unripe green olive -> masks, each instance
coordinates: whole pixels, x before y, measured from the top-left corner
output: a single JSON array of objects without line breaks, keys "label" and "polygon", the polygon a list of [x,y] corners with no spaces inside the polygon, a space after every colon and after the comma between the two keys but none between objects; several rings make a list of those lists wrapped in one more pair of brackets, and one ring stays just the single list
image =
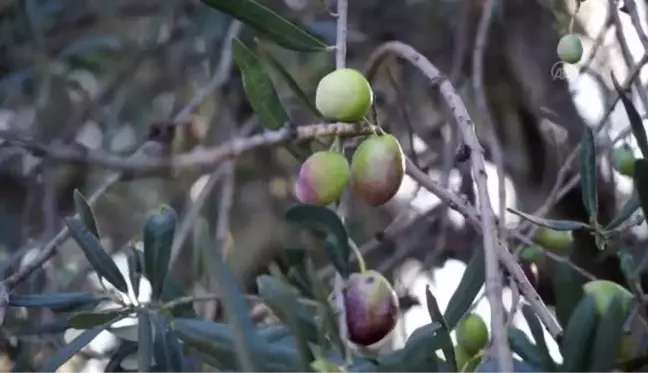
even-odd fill
[{"label": "unripe green olive", "polygon": [[594,280],[583,285],[584,294],[593,296],[596,304],[597,311],[601,316],[605,314],[612,301],[616,299],[617,302],[619,302],[622,309],[625,313],[629,313],[631,310],[633,297],[632,293],[620,285],[614,282],[606,280]]},{"label": "unripe green olive", "polygon": [[573,243],[573,237],[571,231],[560,231],[542,227],[538,231],[536,237],[539,244],[548,250],[557,254],[567,254],[572,247]]},{"label": "unripe green olive", "polygon": [[572,34],[567,34],[562,37],[559,42],[557,48],[557,53],[560,59],[564,62],[572,64],[579,62],[581,60],[583,53],[583,48],[582,43],[576,35]]},{"label": "unripe green olive", "polygon": [[632,150],[629,146],[625,145],[614,149],[611,156],[612,165],[617,171],[624,175],[632,177],[634,174],[634,164],[636,159]]},{"label": "unripe green olive", "polygon": [[629,360],[635,358],[641,351],[639,343],[635,339],[635,337],[631,334],[627,334],[629,335],[624,335],[622,339],[619,347],[617,361],[621,362]]},{"label": "unripe green olive", "polygon": [[370,205],[379,206],[384,204],[394,197],[401,185],[405,174],[405,158],[398,140],[392,135],[387,134],[383,135],[373,135],[364,140],[359,146],[352,157],[350,182],[354,194]]},{"label": "unripe green olive", "polygon": [[465,349],[460,346],[455,346],[455,359],[457,364],[457,368],[459,372],[474,372],[474,371],[481,361],[481,358],[473,357],[476,355],[469,354]]},{"label": "unripe green olive", "polygon": [[469,354],[474,355],[487,345],[489,338],[489,331],[483,319],[477,313],[471,313],[462,320],[457,327],[456,332],[457,344]]},{"label": "unripe green olive", "polygon": [[303,203],[322,205],[327,205],[339,199],[342,195],[348,183],[350,175],[350,167],[346,158],[340,153],[329,151],[321,151],[313,154],[302,164],[299,175],[296,187],[296,195],[298,200]]},{"label": "unripe green olive", "polygon": [[380,341],[390,333],[397,323],[399,312],[398,298],[389,281],[377,271],[370,270],[360,273],[354,273],[349,276],[344,292],[344,298],[346,313],[346,319],[349,335],[349,340],[357,345],[364,346],[370,346]]},{"label": "unripe green olive", "polygon": [[373,93],[370,85],[366,78],[359,72],[353,69],[344,68],[346,69],[338,69],[330,73],[321,79],[317,87],[315,101],[316,107],[325,119],[330,121],[351,122],[357,122],[363,119],[369,110],[373,102]]}]

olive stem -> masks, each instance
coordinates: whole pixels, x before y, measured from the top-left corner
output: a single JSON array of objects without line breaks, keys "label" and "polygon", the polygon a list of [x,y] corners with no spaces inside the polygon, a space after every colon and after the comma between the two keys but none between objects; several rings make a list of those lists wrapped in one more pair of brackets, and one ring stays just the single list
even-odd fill
[{"label": "olive stem", "polygon": [[[346,67],[347,34],[348,0],[337,0],[336,47],[336,69],[341,69]],[[348,329],[346,321],[346,311],[344,299],[344,280],[340,273],[336,273],[334,286],[335,304],[338,314],[338,326],[340,338],[343,342],[348,340]],[[344,359],[342,367],[343,372],[352,362],[352,358],[349,346],[345,342],[342,353]],[[348,196],[348,190],[342,197],[337,209],[337,213],[341,221],[344,222],[345,214],[345,200]],[[340,151],[343,151],[344,147],[340,138],[337,135],[334,142],[340,144]]]},{"label": "olive stem", "polygon": [[366,263],[357,245],[351,240],[349,240],[349,245],[351,248],[357,260],[360,273],[362,273],[366,271],[367,270],[366,265]]}]

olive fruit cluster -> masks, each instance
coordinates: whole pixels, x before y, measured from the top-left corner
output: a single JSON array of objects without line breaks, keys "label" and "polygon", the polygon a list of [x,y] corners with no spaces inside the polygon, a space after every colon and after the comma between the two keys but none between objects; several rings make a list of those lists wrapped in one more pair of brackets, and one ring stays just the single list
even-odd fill
[{"label": "olive fruit cluster", "polygon": [[[372,206],[380,206],[389,201],[398,191],[405,175],[405,157],[398,141],[392,134],[370,135],[358,147],[352,157],[351,165],[342,154],[332,151],[319,151],[310,156],[302,165],[296,187],[296,196],[300,202],[319,205],[327,205],[339,199],[348,183],[356,196]],[[320,82],[316,91],[316,106],[324,118],[330,121],[347,122],[357,122],[363,119],[373,103],[373,95],[371,87],[363,75],[356,70],[348,69],[338,69],[325,76]]]},{"label": "olive fruit cluster", "polygon": [[456,336],[457,344],[455,347],[455,355],[458,371],[469,372],[474,371],[481,361],[480,351],[485,348],[489,340],[489,331],[483,319],[477,313],[470,313],[458,324],[456,331]]},{"label": "olive fruit cluster", "polygon": [[388,280],[378,272],[373,270],[369,270],[359,273],[354,273],[349,276],[344,291],[344,299],[349,341],[357,345],[366,347],[377,343],[385,338],[396,326],[400,309],[397,295]]}]

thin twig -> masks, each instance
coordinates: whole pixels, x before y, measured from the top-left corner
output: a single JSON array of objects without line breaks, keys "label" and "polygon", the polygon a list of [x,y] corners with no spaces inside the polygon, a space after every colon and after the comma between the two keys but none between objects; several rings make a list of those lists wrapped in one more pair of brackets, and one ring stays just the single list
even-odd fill
[{"label": "thin twig", "polygon": [[[558,172],[555,183],[544,204],[535,211],[532,215],[540,217],[544,217],[559,200],[580,181],[580,174],[574,176],[566,183],[563,182],[571,169],[580,149],[580,144],[579,142],[567,157],[563,165]],[[648,53],[646,53],[637,64],[621,86],[623,90],[627,90],[638,76],[642,69],[648,61]],[[615,93],[615,98],[608,106],[604,114],[595,127],[596,134],[603,130],[616,106],[620,99],[619,93]],[[520,232],[528,230],[527,237],[532,237],[538,229],[538,226],[526,221],[519,225],[517,229]],[[597,147],[597,153],[602,150],[601,147]]]},{"label": "thin twig", "polygon": [[[617,9],[615,0],[609,0],[610,13],[615,27],[615,34],[628,70],[632,70],[636,67],[629,45],[623,33],[622,23],[619,14],[619,10]],[[640,80],[633,80],[633,85],[643,105],[644,111],[648,110],[648,96]],[[643,33],[640,27],[637,31],[640,34],[644,34]]]},{"label": "thin twig", "polygon": [[335,136],[353,136],[372,133],[370,128],[363,128],[359,125],[346,123],[332,123],[330,124],[316,124],[301,126],[296,129],[296,134],[289,129],[285,128],[275,131],[270,131],[245,138],[237,138],[219,145],[208,148],[200,148],[184,153],[168,157],[144,157],[138,158],[117,156],[105,152],[58,144],[42,144],[1,131],[0,136],[33,151],[37,149],[36,154],[45,155],[60,162],[83,164],[126,172],[142,176],[160,174],[166,171],[190,167],[205,168],[207,172],[225,160],[233,158],[241,154],[258,148],[274,146],[295,140],[308,140],[320,137]]},{"label": "thin twig", "polygon": [[[227,163],[218,166],[209,176],[207,181],[197,197],[193,202],[190,208],[186,213],[174,238],[171,253],[170,266],[172,266],[179,254],[182,246],[188,237],[194,226],[195,222],[199,215],[208,197],[211,193],[218,182],[226,171]],[[241,127],[240,136],[248,136],[259,123],[258,117],[254,116]]]},{"label": "thin twig", "polygon": [[492,315],[493,338],[496,342],[498,365],[505,371],[512,371],[512,358],[507,346],[504,332],[504,312],[502,302],[502,281],[498,263],[497,252],[500,248],[499,243],[495,235],[497,229],[488,191],[483,149],[477,139],[474,129],[474,125],[462,101],[449,81],[443,77],[438,69],[428,60],[412,47],[396,40],[382,45],[374,52],[372,61],[378,60],[380,56],[390,53],[400,56],[416,67],[432,82],[439,82],[439,90],[455,119],[466,145],[471,149],[471,167],[478,191],[480,211],[480,221],[482,228],[483,243],[485,254],[486,276],[486,292],[490,304]]},{"label": "thin twig", "polygon": [[[340,69],[345,68],[346,64],[347,38],[348,0],[337,0],[336,48],[336,58],[335,56],[336,69]],[[348,339],[348,330],[346,322],[346,311],[344,299],[344,281],[340,273],[336,273],[334,287],[335,306],[338,313],[338,326],[340,338],[344,341]],[[340,219],[344,221],[346,213],[347,201],[350,196],[348,189],[343,194],[341,202],[337,208]],[[345,345],[343,370],[352,363],[350,349],[346,343]],[[340,148],[343,153],[344,150],[343,143]]]},{"label": "thin twig", "polygon": [[[505,240],[506,231],[504,222],[506,211],[506,193],[504,175],[504,168],[502,150],[494,130],[494,123],[486,99],[483,76],[483,59],[487,43],[495,0],[486,0],[478,27],[476,38],[475,52],[473,54],[473,88],[476,96],[477,104],[488,133],[488,140],[497,170],[499,193],[499,221],[492,227],[493,231],[489,234],[500,234],[500,240]],[[491,325],[493,340],[493,344],[500,371],[513,371],[512,353],[509,346],[504,321],[504,308],[502,302],[502,285],[495,251],[496,247],[495,238],[487,238],[487,230],[491,230],[491,226],[486,225],[487,221],[486,217],[491,213],[490,206],[482,207],[482,222],[484,226],[484,245],[487,277],[486,288],[491,310]],[[473,171],[478,184],[480,180],[483,184],[479,191],[479,202],[481,206],[491,201],[484,201],[490,198],[487,190],[486,177],[483,161],[473,162]],[[474,133],[474,128],[464,130],[464,139],[473,151],[480,151],[479,144],[474,143],[478,140],[466,139],[468,131]],[[463,126],[468,127],[475,125],[467,121]],[[470,158],[474,159],[484,156],[475,154]],[[500,228],[495,232],[496,225]]]},{"label": "thin twig", "polygon": [[[37,257],[6,279],[4,283],[9,290],[25,279],[34,271],[39,268],[56,253],[56,249],[66,241],[69,237],[69,230],[64,226],[54,238],[44,245]],[[214,81],[224,81],[229,75],[231,64],[231,40],[225,40],[223,49],[219,65],[212,79],[208,85],[209,87],[216,88],[219,84],[213,84]],[[89,196],[88,201],[91,205],[111,187],[121,179],[123,175],[122,171],[110,173],[96,191]],[[185,113],[190,113],[201,103],[196,100],[192,100],[174,119],[175,122]],[[151,144],[147,140],[135,153],[141,153],[146,150],[145,148]],[[205,91],[201,99],[206,98],[210,92]],[[230,27],[241,27],[233,23]],[[234,33],[228,33],[231,37]]]}]

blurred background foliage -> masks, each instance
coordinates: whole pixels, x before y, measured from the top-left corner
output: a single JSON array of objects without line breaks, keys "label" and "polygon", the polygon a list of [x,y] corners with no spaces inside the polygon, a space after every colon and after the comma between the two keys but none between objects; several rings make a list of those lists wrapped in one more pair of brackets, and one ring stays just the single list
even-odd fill
[{"label": "blurred background foliage", "polygon": [[[179,124],[172,148],[176,152],[217,144],[241,133],[261,131],[244,94],[239,71],[227,55],[228,35],[236,32],[243,41],[254,37],[247,29],[234,30],[231,18],[193,0],[0,0],[0,138],[22,137],[39,144],[75,144],[127,155],[145,140],[152,124],[169,121],[217,74],[224,76],[218,87],[199,107],[190,120]],[[574,102],[569,80],[552,79],[558,38],[565,32],[574,3],[557,0],[499,0],[485,52],[485,92],[503,155],[503,165],[511,187],[511,206],[532,213],[544,203],[555,184],[558,172],[589,122]],[[219,238],[236,273],[248,284],[286,247],[301,245],[319,253],[323,243],[295,231],[280,218],[287,207],[294,203],[293,185],[300,165],[283,149],[263,149],[245,154],[234,163],[234,193],[231,202],[220,197],[226,179],[198,174],[190,169],[167,179],[151,178],[120,182],[99,199],[94,210],[107,248],[116,254],[140,231],[145,214],[162,203],[169,203],[184,218],[197,202],[200,215],[186,232],[187,238],[178,249],[172,269],[186,290],[205,292],[207,271],[198,246],[200,235],[217,233],[218,212],[224,202],[233,204],[229,233]],[[348,66],[362,69],[372,50],[385,41],[400,40],[419,50],[447,75],[466,101],[490,160],[494,155],[475,105],[470,70],[482,0],[392,1],[353,0],[349,9]],[[73,213],[73,188],[89,196],[108,172],[90,165],[63,164],[39,157],[3,139],[0,149],[0,268],[5,272],[15,269],[15,259],[26,260],[62,228],[62,217]],[[361,245],[369,265],[391,277],[406,259],[418,259],[426,270],[441,265],[446,258],[469,259],[475,244],[476,233],[408,180],[395,200],[378,210],[352,200],[348,225],[351,236]],[[374,81],[379,122],[400,138],[403,147],[421,167],[474,200],[473,185],[466,165],[454,162],[458,134],[448,125],[438,96],[417,72],[393,58],[385,63]],[[88,264],[70,239],[49,264],[25,285],[39,291],[94,286],[86,281]],[[261,41],[261,47],[280,61],[311,97],[320,78],[335,67],[332,53],[295,53]],[[326,0],[273,0],[263,2],[286,18],[301,23],[333,45],[335,38],[335,19],[326,12]],[[599,260],[592,236],[578,236],[572,260],[600,278],[624,282],[616,257]],[[593,77],[601,93],[601,100],[590,105],[607,106],[612,88],[608,70],[613,69],[621,81],[627,74],[612,41],[583,74]],[[575,29],[583,36],[587,53],[606,18],[607,2],[590,0],[583,4]],[[607,172],[599,173],[599,220],[605,224],[628,196],[613,181],[621,176]],[[274,69],[268,68],[281,98],[295,123],[311,123],[314,119]],[[577,185],[550,210],[549,217],[588,221]],[[552,302],[551,271],[550,262],[541,272],[540,293],[548,302]],[[641,247],[645,233],[630,232],[622,238],[629,248]],[[220,310],[208,307],[199,311],[207,318],[217,318]],[[333,274],[322,259],[323,274]],[[395,226],[383,231],[397,217]]]}]

